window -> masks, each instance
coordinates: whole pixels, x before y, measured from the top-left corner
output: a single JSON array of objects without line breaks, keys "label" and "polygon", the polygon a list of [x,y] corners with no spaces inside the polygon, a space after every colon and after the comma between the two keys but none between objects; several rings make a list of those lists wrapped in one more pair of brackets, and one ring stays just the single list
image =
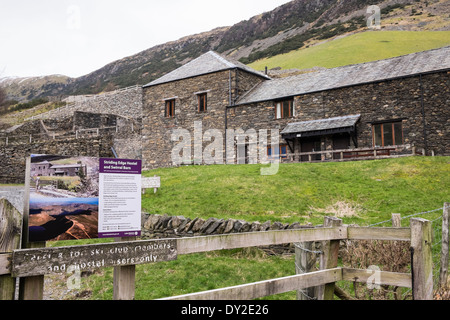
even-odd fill
[{"label": "window", "polygon": [[401,120],[396,122],[387,122],[383,123],[373,124],[373,142],[375,147],[380,147],[398,145],[403,145],[403,130]]},{"label": "window", "polygon": [[173,118],[175,115],[175,99],[171,99],[173,100],[166,100],[165,105],[165,117],[168,118]]},{"label": "window", "polygon": [[276,119],[289,118],[294,116],[294,101],[292,98],[291,100],[287,100],[281,101],[276,103],[275,111],[276,115]]},{"label": "window", "polygon": [[267,154],[269,159],[277,159],[275,158],[287,159],[287,145],[279,145],[279,148],[278,153],[276,149],[274,155],[272,152],[272,147],[270,146],[267,147]]},{"label": "window", "polygon": [[198,99],[198,111],[201,112],[206,112],[207,110],[207,93],[202,93],[197,95]]}]

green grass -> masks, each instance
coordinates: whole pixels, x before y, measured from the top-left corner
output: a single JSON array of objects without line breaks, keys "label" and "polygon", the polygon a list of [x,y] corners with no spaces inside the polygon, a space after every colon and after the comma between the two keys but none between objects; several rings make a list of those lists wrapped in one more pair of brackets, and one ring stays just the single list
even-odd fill
[{"label": "green grass", "polygon": [[200,217],[206,219],[211,217],[240,219],[264,222],[268,220],[289,223],[295,222],[321,224],[324,216],[334,214],[338,206],[344,204],[344,223],[369,224],[390,219],[391,212],[406,215],[441,207],[450,197],[450,166],[448,157],[409,157],[404,158],[369,161],[361,161],[338,163],[305,163],[281,164],[278,174],[273,176],[260,176],[260,165],[213,166],[195,166],[167,169],[161,169],[145,172],[145,176],[161,175],[161,187],[156,194],[149,192],[143,196],[142,206],[143,211],[153,214],[181,215],[191,218]]},{"label": "green grass", "polygon": [[450,45],[450,31],[380,31],[376,32],[364,32],[327,42],[307,48],[293,51],[266,59],[262,59],[248,65],[257,70],[264,70],[265,67],[271,68],[280,67],[283,69],[289,69],[293,68],[302,69],[306,69],[318,66],[318,67],[333,68],[346,65],[369,62],[432,49]]},{"label": "green grass", "polygon": [[[208,218],[212,217],[267,221],[302,222],[323,223],[323,217],[330,214],[324,208],[333,208],[334,203],[350,203],[348,212],[359,216],[343,216],[344,224],[355,223],[366,225],[390,219],[393,212],[407,215],[439,208],[450,199],[450,157],[410,157],[404,158],[370,161],[360,161],[339,163],[293,164],[282,164],[276,176],[260,176],[260,165],[216,166],[192,166],[177,168],[152,170],[144,173],[145,176],[160,175],[162,186],[156,194],[149,192],[143,196],[143,210],[152,213]],[[135,298],[139,300],[149,300],[203,291],[288,276],[295,274],[294,256],[268,256],[256,248],[240,249],[178,256],[177,260],[137,266]],[[113,268],[103,268],[90,276],[82,278],[81,289],[70,293],[67,299],[111,300],[113,295]],[[293,300],[296,296],[295,291],[264,298],[269,299]],[[75,293],[85,291],[90,293],[86,298],[78,298]],[[103,240],[90,240],[82,243],[96,243]],[[423,217],[430,220],[435,218],[435,214]],[[63,245],[67,242],[59,242],[52,245]]]},{"label": "green grass", "polygon": [[[195,254],[179,256],[176,261],[162,262],[154,264],[136,266],[136,279],[135,300],[152,300],[167,297],[216,289],[291,275],[295,274],[294,257],[266,256],[259,249],[240,249],[238,250],[222,251],[199,254]],[[98,271],[93,275],[82,280],[82,287],[79,291],[88,290],[92,291],[91,300],[111,300],[113,296],[113,268],[105,268]],[[270,297],[270,299],[292,299],[296,294],[291,292]]]}]

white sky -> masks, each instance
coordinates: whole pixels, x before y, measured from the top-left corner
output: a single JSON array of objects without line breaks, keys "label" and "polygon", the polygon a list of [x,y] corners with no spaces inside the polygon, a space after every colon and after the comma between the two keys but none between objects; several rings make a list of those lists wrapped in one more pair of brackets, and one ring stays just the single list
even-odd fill
[{"label": "white sky", "polygon": [[22,77],[61,74],[73,77],[84,75],[96,70],[113,61],[132,55],[156,45],[175,40],[185,36],[211,30],[217,27],[229,26],[258,14],[269,11],[289,1],[289,0],[167,0],[162,1],[146,0],[0,0],[0,77],[18,76]]}]

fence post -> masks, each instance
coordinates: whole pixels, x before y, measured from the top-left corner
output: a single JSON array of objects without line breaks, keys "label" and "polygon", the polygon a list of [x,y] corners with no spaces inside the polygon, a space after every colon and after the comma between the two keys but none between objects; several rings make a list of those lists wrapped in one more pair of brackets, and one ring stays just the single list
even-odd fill
[{"label": "fence post", "polygon": [[[20,249],[20,233],[22,222],[22,216],[18,210],[5,198],[0,198],[0,253],[9,253],[16,249]],[[8,274],[0,276],[0,300],[14,300],[16,283],[15,279]]]},{"label": "fence post", "polygon": [[[40,248],[46,246],[45,242],[28,243],[28,217],[29,213],[30,181],[30,175],[31,159],[29,156],[26,161],[25,182],[24,205],[23,217],[22,232],[22,248]],[[44,276],[33,276],[33,277],[20,278],[19,299],[22,300],[43,300]]]},{"label": "fence post", "polygon": [[[135,264],[130,266],[114,267],[113,300],[134,300],[135,296]],[[115,240],[119,242],[122,241],[132,241],[137,239],[134,236],[129,238],[119,238]]]},{"label": "fence post", "polygon": [[392,227],[396,228],[400,228],[401,226],[401,214],[396,213],[392,213]]},{"label": "fence post", "polygon": [[[323,253],[320,257],[320,268],[321,270],[334,268],[337,267],[338,261],[339,248],[340,240],[333,240],[331,241],[324,241],[322,244],[322,249]],[[319,286],[317,296],[319,300],[333,300],[334,298],[335,283],[330,283],[323,286]],[[324,227],[337,227],[342,226],[342,220],[334,217],[325,217],[324,222]]]},{"label": "fence post", "polygon": [[[303,242],[294,244],[295,250],[295,258],[296,274],[302,274],[311,272],[316,262],[316,256],[314,252],[312,252],[314,244],[314,242]],[[297,290],[297,300],[311,300],[316,299],[315,294],[315,287],[308,288],[302,289]]]},{"label": "fence post", "polygon": [[439,286],[442,287],[446,286],[448,277],[449,253],[449,235],[450,207],[450,203],[444,203],[443,213],[442,228],[442,233],[441,254],[440,269]]},{"label": "fence post", "polygon": [[432,237],[431,222],[421,218],[413,218],[410,223],[411,231],[412,270],[413,287],[412,290],[414,300],[433,300],[433,277],[432,246]]}]

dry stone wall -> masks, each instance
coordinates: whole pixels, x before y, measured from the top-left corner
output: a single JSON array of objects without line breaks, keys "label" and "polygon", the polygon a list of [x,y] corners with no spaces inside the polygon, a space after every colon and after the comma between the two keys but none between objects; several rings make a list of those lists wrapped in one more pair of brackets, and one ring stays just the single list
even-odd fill
[{"label": "dry stone wall", "polygon": [[137,119],[142,117],[142,87],[140,86],[133,87],[97,95],[82,97],[79,99],[75,99],[75,102],[70,102],[65,106],[34,117],[32,119],[64,119],[73,116],[74,112],[79,111],[83,112],[109,114],[114,114],[123,117]]},{"label": "dry stone wall", "polygon": [[[276,230],[298,229],[305,228],[312,228],[312,224],[306,225],[302,225],[296,222],[291,224],[267,221],[263,223],[257,222],[248,222],[243,220],[210,218],[206,220],[201,218],[196,218],[192,219],[181,216],[172,216],[143,213],[142,218],[142,238],[154,238],[161,239],[187,237],[215,235],[252,232],[258,232]],[[290,253],[294,250],[291,243],[286,245],[272,246],[262,248],[267,252],[275,254]]]}]

